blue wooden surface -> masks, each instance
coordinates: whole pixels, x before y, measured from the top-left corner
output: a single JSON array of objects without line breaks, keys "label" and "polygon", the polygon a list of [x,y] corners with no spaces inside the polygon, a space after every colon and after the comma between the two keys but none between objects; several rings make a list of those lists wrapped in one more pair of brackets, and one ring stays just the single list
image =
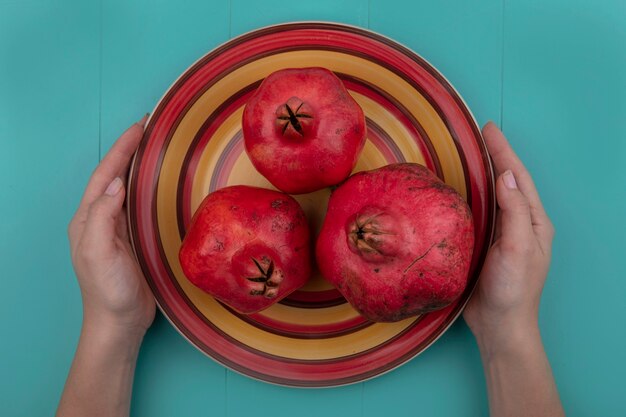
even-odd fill
[{"label": "blue wooden surface", "polygon": [[[69,259],[65,230],[93,167],[125,127],[151,109],[172,81],[198,57],[229,38],[267,24],[298,20],[332,20],[369,28],[396,39],[421,54],[444,73],[465,98],[481,124],[490,118],[500,123],[533,175],[557,230],[552,268],[542,299],[541,330],[568,416],[626,416],[624,400],[626,293],[626,170],[626,3],[622,0],[585,1],[581,0],[446,0],[437,2],[377,0],[294,2],[239,0],[212,2],[197,0],[184,2],[158,1],[0,0],[0,244],[2,299],[0,306],[0,414],[8,416],[53,415],[80,330],[80,296]],[[433,347],[401,368],[370,381],[345,387],[322,390],[289,389],[257,382],[224,369],[195,350],[159,315],[144,341],[138,364],[132,408],[133,416],[379,416],[486,416],[486,395],[478,350],[467,327],[459,320]]]}]

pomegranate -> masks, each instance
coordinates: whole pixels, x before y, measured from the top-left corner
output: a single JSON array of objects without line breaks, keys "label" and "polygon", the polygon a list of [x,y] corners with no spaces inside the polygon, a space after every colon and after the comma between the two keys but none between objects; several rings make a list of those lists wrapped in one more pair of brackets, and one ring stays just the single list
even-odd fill
[{"label": "pomegranate", "polygon": [[363,111],[348,92],[340,79],[330,70],[323,68],[281,69],[267,76],[246,104],[243,114],[242,125],[246,151],[255,168],[278,189],[291,194],[307,193],[340,183],[349,176],[365,143],[366,126]]},{"label": "pomegranate", "polygon": [[332,193],[326,216],[316,247],[318,265],[323,275],[332,282],[357,311],[372,321],[392,322],[445,307],[459,296],[466,286],[474,242],[474,234],[472,216],[468,205],[454,189],[444,183],[426,168],[418,164],[404,163],[389,165],[378,169],[356,173]]},{"label": "pomegranate", "polygon": [[206,197],[194,215],[179,252],[179,258],[184,274],[193,284],[239,312],[247,314],[257,312],[270,306],[305,284],[311,272],[309,228],[303,211],[299,205],[292,197],[280,192],[248,186],[232,186],[215,191]]}]

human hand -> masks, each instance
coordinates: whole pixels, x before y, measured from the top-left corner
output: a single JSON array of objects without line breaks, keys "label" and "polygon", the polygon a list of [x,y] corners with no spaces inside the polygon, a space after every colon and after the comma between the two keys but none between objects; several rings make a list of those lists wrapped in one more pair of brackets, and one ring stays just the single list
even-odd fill
[{"label": "human hand", "polygon": [[496,188],[497,201],[500,208],[497,215],[494,243],[489,250],[476,288],[464,311],[464,318],[482,348],[493,349],[508,343],[516,343],[531,335],[538,335],[538,310],[540,298],[549,267],[554,229],[543,207],[531,177],[498,128],[491,121],[483,129],[483,135],[494,164],[497,177]]},{"label": "human hand", "polygon": [[124,178],[127,173],[131,159],[142,137],[147,115],[123,133],[97,167],[88,184],[80,204],[68,228],[72,260],[80,287],[83,301],[83,328],[91,328],[106,332],[114,332],[114,336],[135,336],[139,341],[154,319],[155,311],[155,301],[133,253],[129,240],[124,204],[125,199]]}]

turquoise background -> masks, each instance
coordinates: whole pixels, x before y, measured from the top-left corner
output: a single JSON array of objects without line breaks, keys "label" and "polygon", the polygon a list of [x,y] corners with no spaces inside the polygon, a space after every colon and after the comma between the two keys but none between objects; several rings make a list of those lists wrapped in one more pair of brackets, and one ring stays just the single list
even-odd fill
[{"label": "turquoise background", "polygon": [[[540,322],[546,348],[568,416],[626,416],[626,324],[626,169],[626,3],[622,0],[458,0],[426,1],[365,0],[292,2],[261,0],[206,1],[124,0],[0,0],[0,286],[0,413],[4,416],[41,416],[54,414],[80,331],[81,299],[69,258],[66,228],[94,166],[122,131],[152,108],[174,79],[201,55],[230,38],[266,24],[297,20],[325,20],[343,22],[374,30],[404,43],[434,64],[460,91],[481,124],[491,119],[501,125],[534,177],[557,231],[552,268],[543,295]],[[191,347],[160,314],[144,340],[137,368],[132,409],[133,416],[382,416],[486,416],[488,409],[480,358],[472,335],[461,319],[425,353],[393,372],[362,384],[323,390],[288,389],[258,382],[224,369]]]}]

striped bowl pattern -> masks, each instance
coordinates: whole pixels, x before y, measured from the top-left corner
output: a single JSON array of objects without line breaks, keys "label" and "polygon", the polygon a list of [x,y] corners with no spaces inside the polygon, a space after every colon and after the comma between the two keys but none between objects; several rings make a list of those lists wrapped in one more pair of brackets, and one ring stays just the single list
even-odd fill
[{"label": "striped bowl pattern", "polygon": [[[494,179],[492,167],[476,122],[457,92],[430,64],[410,50],[378,34],[353,27],[329,23],[290,23],[265,28],[237,37],[202,57],[175,82],[153,111],[131,169],[129,180],[128,217],[132,243],[138,260],[161,309],[178,331],[200,350],[227,367],[251,377],[278,384],[305,387],[336,386],[375,377],[409,360],[434,342],[460,314],[471,293],[492,238],[495,215]],[[244,151],[240,121],[245,103],[267,74],[283,68],[317,66],[329,68],[339,76],[367,115],[367,143],[354,171],[376,168],[390,163],[407,161],[424,164],[464,196],[472,208],[475,223],[476,243],[467,290],[455,303],[439,311],[395,323],[371,323],[360,317],[328,282],[317,272],[305,287],[263,312],[247,316],[239,314],[192,285],[182,273],[177,254],[194,211],[208,193],[227,185],[244,184],[272,188],[271,184],[256,171]],[[320,230],[330,191],[323,190],[296,197],[308,216],[314,231]]]}]

